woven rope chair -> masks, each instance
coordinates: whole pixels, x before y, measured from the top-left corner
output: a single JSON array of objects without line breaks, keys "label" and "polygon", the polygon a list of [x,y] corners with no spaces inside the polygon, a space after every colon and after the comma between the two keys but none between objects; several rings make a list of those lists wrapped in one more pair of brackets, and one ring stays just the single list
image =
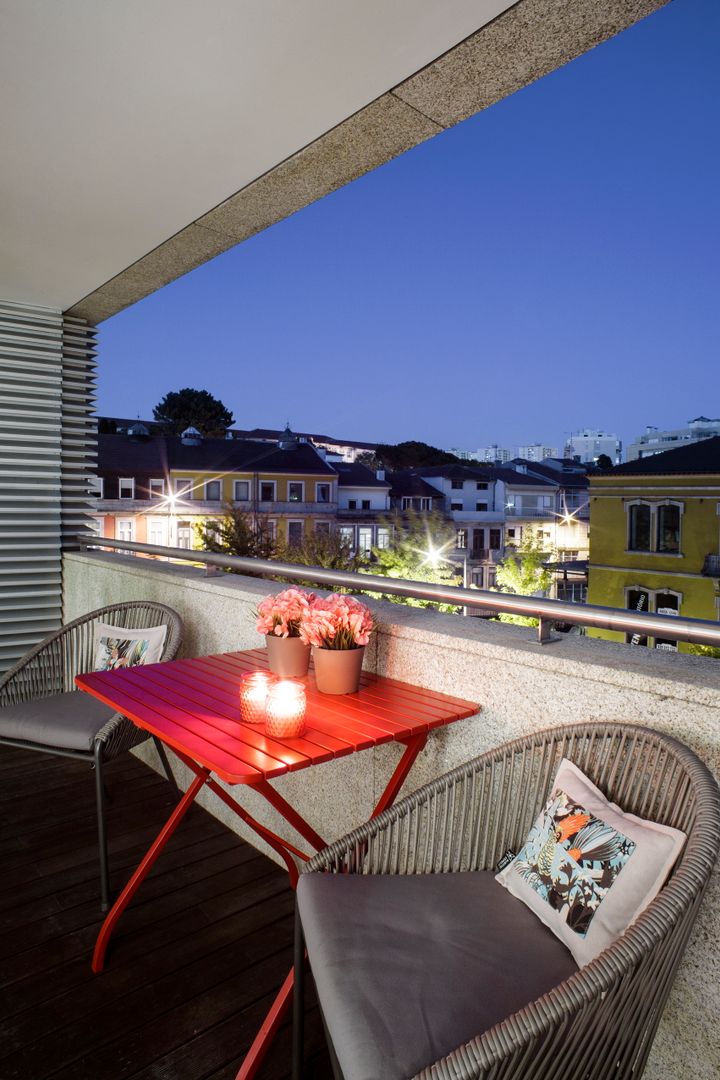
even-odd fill
[{"label": "woven rope chair", "polygon": [[[586,724],[543,731],[499,747],[433,781],[316,855],[303,869],[307,874],[418,875],[494,869],[507,849],[517,851],[545,802],[559,760],[569,757],[617,804],[641,817],[674,826],[687,834],[686,846],[664,888],[622,936],[591,962],[527,1005],[416,1073],[416,1080],[619,1080],[641,1076],[663,1008],[720,846],[720,799],[717,784],[703,763],[683,744],[652,730],[617,724]],[[297,914],[294,1077],[302,1075],[302,990],[304,946],[301,917]],[[343,1076],[332,1046],[328,1045],[336,1077]],[[406,985],[407,1003],[412,1003],[413,985]],[[396,1075],[390,1062],[382,1078]],[[352,983],[353,973],[348,964],[347,979]]]},{"label": "woven rope chair", "polygon": [[[107,622],[125,629],[140,630],[161,624],[167,627],[161,661],[174,659],[181,643],[183,626],[180,616],[172,609],[162,604],[148,601],[132,601],[98,609],[66,625],[42,641],[0,679],[0,744],[90,761],[95,768],[95,777],[102,908],[107,911],[110,896],[105,817],[105,788],[103,780],[103,764],[148,738],[148,733],[138,728],[125,717],[75,689],[75,675],[93,670],[95,658],[94,628],[97,622]],[[34,726],[37,738],[18,737],[17,707],[40,702],[36,717],[31,717],[30,732]],[[161,743],[155,740],[169,781],[174,782]],[[52,731],[55,707],[62,718],[62,728]],[[49,698],[53,699],[44,710],[41,702]]]}]

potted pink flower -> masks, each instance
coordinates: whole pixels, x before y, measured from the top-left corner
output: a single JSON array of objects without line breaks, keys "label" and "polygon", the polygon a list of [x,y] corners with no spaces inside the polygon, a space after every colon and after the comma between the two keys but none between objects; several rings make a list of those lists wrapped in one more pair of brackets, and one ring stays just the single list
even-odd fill
[{"label": "potted pink flower", "polygon": [[258,605],[256,629],[265,636],[268,652],[268,663],[271,671],[284,677],[295,677],[307,674],[310,656],[310,647],[300,632],[315,599],[314,594],[300,588],[289,588],[276,594],[269,595]]},{"label": "potted pink flower", "polygon": [[332,594],[326,598],[314,598],[300,626],[300,637],[312,647],[317,689],[325,693],[343,694],[356,692],[359,687],[364,651],[374,627],[372,614],[367,606],[350,596]]}]

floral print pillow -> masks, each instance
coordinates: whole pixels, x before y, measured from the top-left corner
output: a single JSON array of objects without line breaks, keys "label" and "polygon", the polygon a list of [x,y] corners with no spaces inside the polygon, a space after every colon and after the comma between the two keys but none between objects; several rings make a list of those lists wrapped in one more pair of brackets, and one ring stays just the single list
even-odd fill
[{"label": "floral print pillow", "polygon": [[628,928],[661,889],[685,842],[685,835],[674,828],[640,818],[609,801],[584,773],[566,758],[560,763],[546,803],[528,834],[519,853],[496,875],[496,881],[522,902],[568,947],[579,966],[589,963]]},{"label": "floral print pillow", "polygon": [[569,928],[584,937],[587,933],[594,915],[619,874],[637,847],[634,842],[574,801],[565,791],[555,790],[545,808],[539,824],[534,825],[514,863],[514,869],[552,908],[560,914]]}]

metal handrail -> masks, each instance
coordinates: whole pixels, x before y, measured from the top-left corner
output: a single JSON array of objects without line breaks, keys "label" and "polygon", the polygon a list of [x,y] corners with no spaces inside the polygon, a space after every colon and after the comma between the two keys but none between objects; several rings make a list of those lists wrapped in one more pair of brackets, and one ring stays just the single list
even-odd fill
[{"label": "metal handrail", "polygon": [[321,585],[403,596],[434,602],[538,618],[538,641],[543,644],[554,640],[551,633],[553,624],[558,622],[648,636],[655,636],[720,647],[720,624],[714,621],[655,614],[595,605],[577,604],[537,597],[495,592],[300,565],[273,560],[237,556],[118,540],[84,534],[77,538],[82,548],[107,548],[158,556],[174,560],[249,572],[254,575],[295,579]]}]

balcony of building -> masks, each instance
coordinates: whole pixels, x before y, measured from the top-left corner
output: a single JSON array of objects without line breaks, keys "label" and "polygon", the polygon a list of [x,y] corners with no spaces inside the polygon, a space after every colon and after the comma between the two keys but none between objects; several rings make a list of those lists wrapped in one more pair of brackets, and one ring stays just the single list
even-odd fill
[{"label": "balcony of building", "polygon": [[[237,837],[232,820],[209,790],[159,863],[117,937],[108,972],[97,979],[89,971],[89,953],[99,922],[90,784],[77,765],[11,751],[1,757],[7,815],[4,879],[14,884],[4,903],[3,971],[7,1038],[0,1056],[2,1078],[91,1077],[95,1080],[163,1076],[231,1080],[290,961],[292,895],[266,847],[241,826]],[[413,769],[408,789],[491,747],[529,731],[600,717],[651,726],[681,737],[716,769],[720,761],[720,666],[712,661],[564,635],[541,649],[533,629],[374,602],[378,629],[365,663],[380,674],[479,702],[483,712],[432,738]],[[187,628],[182,653],[192,657],[259,645],[254,616],[259,599],[277,585],[236,574],[209,576],[200,568],[95,550],[64,555],[64,619],[68,621],[100,604],[135,598],[158,598],[180,612]],[[720,956],[720,917],[717,904],[706,902],[659,1030],[645,1077],[654,1080],[683,1077],[688,1055],[710,1068],[715,1027],[707,990]],[[276,786],[330,841],[365,819],[398,758],[398,747],[390,745],[277,779]],[[157,775],[156,753],[148,742],[114,764],[108,774],[113,884],[118,889],[166,814],[175,794]],[[321,1026],[310,1008],[310,1077],[330,1077]],[[289,1029],[283,1028],[259,1077],[289,1075]],[[272,829],[280,821],[249,792],[247,805]],[[173,769],[181,788],[189,781],[185,768],[176,761]]]}]

